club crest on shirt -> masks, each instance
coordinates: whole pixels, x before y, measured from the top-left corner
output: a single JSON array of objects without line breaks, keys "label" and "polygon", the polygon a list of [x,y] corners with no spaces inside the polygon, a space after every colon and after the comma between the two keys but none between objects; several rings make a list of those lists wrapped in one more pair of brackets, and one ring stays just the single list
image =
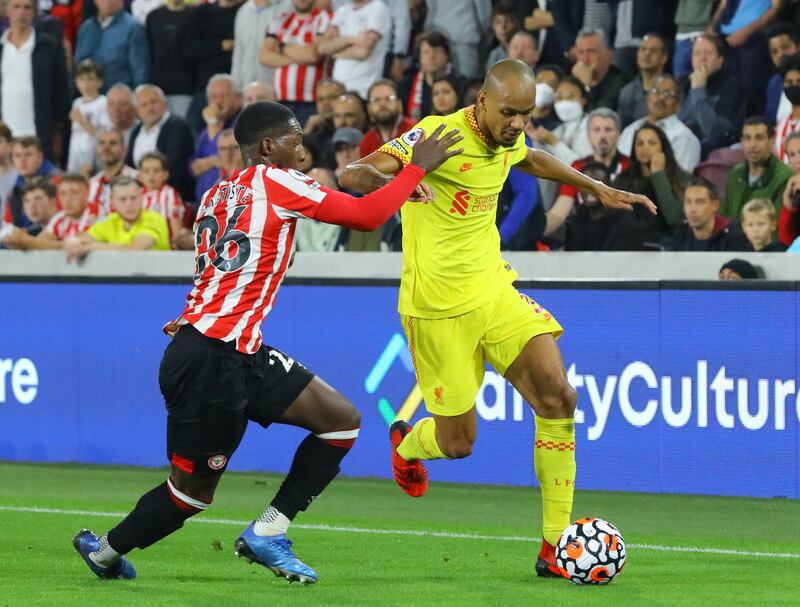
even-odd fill
[{"label": "club crest on shirt", "polygon": [[225,466],[227,459],[225,455],[219,454],[221,455],[216,455],[209,458],[208,463],[209,468],[213,470],[218,470]]},{"label": "club crest on shirt", "polygon": [[423,134],[423,130],[420,128],[416,128],[407,132],[401,136],[401,140],[410,146],[413,146],[420,139]]}]

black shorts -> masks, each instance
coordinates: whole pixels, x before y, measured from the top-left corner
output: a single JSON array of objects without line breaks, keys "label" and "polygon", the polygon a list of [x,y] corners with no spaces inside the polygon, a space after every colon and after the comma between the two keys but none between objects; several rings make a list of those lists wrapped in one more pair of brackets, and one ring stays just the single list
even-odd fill
[{"label": "black shorts", "polygon": [[208,476],[223,473],[231,456],[240,443],[250,419],[265,427],[278,420],[315,376],[301,364],[280,351],[265,345],[250,356],[236,350],[234,343],[207,337],[190,325],[183,325],[166,349],[159,369],[159,383],[167,407],[167,457],[173,465],[191,474]]}]

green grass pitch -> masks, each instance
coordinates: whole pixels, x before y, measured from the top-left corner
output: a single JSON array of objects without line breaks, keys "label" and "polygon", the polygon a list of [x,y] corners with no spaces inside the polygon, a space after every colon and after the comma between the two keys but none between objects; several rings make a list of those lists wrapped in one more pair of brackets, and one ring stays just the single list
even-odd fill
[{"label": "green grass pitch", "polygon": [[630,549],[624,573],[607,587],[577,587],[564,580],[537,579],[533,568],[541,517],[538,491],[532,489],[432,483],[425,498],[412,500],[389,481],[339,478],[309,510],[298,517],[290,532],[297,554],[320,573],[320,582],[313,586],[290,585],[261,567],[233,557],[233,543],[246,522],[262,511],[282,478],[274,475],[227,473],[222,481],[213,507],[155,546],[129,555],[140,576],[132,582],[98,580],[71,547],[71,537],[83,526],[102,534],[128,512],[141,494],[165,479],[165,470],[62,465],[0,464],[0,605],[109,606],[167,605],[370,606],[570,605],[656,606],[719,605],[800,605],[800,503],[794,501],[578,491],[573,515],[605,517],[620,528]]}]

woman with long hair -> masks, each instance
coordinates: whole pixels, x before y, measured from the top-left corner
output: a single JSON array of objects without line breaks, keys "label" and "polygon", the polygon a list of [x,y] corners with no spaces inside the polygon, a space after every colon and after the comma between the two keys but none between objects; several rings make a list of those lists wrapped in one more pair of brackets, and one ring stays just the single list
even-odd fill
[{"label": "woman with long hair", "polygon": [[462,86],[459,80],[450,74],[445,74],[434,78],[432,88],[432,102],[434,115],[447,115],[457,111],[462,107]]},{"label": "woman with long hair", "polygon": [[658,206],[658,214],[654,216],[648,213],[634,211],[642,226],[644,240],[645,244],[662,245],[672,237],[673,228],[683,220],[683,194],[692,177],[678,166],[672,148],[664,131],[655,125],[644,124],[635,132],[629,168],[621,173],[613,183],[614,187],[646,195]]}]

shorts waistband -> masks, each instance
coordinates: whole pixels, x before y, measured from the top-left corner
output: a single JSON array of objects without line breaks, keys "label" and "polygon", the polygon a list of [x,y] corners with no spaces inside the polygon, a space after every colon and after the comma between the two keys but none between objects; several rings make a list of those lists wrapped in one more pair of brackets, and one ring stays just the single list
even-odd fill
[{"label": "shorts waistband", "polygon": [[249,356],[241,352],[236,349],[235,341],[226,342],[216,338],[209,337],[205,335],[190,324],[185,324],[180,327],[175,335],[174,339],[189,342],[195,345],[219,352],[246,357]]}]

